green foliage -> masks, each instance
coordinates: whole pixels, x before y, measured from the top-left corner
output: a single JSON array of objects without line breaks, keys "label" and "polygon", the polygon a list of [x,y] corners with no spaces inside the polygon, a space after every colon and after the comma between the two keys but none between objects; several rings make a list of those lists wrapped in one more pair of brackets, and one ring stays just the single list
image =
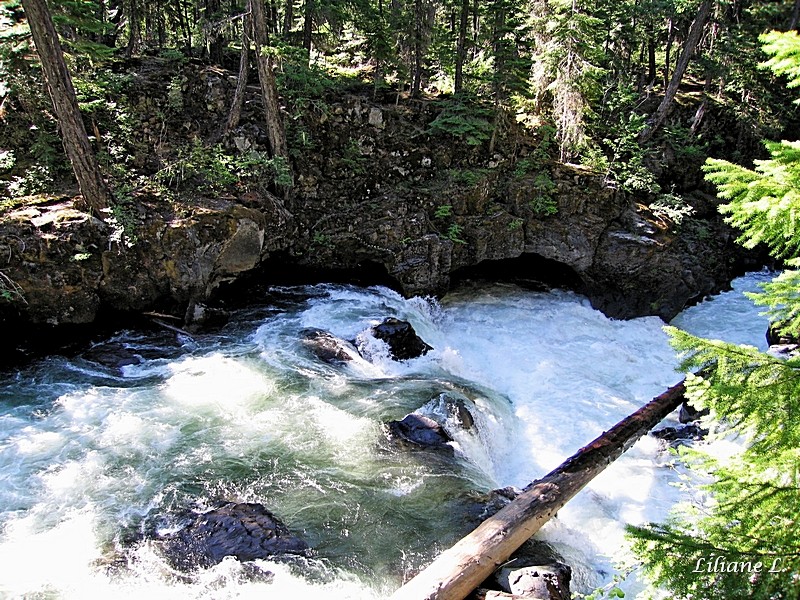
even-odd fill
[{"label": "green foliage", "polygon": [[777,256],[785,258],[797,254],[800,250],[800,235],[796,234],[800,210],[800,142],[765,142],[771,159],[756,161],[755,169],[748,169],[723,160],[709,159],[704,167],[707,179],[718,186],[720,198],[729,201],[719,209],[726,217],[726,221],[743,231],[740,240],[746,247],[751,248],[761,243],[767,244]]},{"label": "green foliage", "polygon": [[672,221],[675,225],[680,226],[685,219],[695,213],[694,209],[682,196],[671,194],[661,194],[649,207],[656,215],[664,217]]},{"label": "green foliage", "polygon": [[556,214],[558,211],[558,207],[557,203],[553,198],[544,196],[538,196],[528,201],[528,206],[534,213],[536,215],[540,217],[544,217]]},{"label": "green foliage", "polygon": [[591,130],[593,134],[603,136],[594,148],[590,148],[585,154],[585,164],[595,170],[604,174],[607,182],[623,190],[634,193],[656,194],[661,191],[653,173],[646,167],[647,149],[638,143],[638,135],[646,125],[646,117],[633,111],[637,96],[631,85],[619,85],[609,92],[607,101],[600,112],[591,119]]},{"label": "green foliage", "polygon": [[771,69],[775,74],[788,77],[788,88],[795,88],[800,86],[800,39],[796,31],[792,31],[783,33],[774,31],[764,34],[759,38],[763,45],[763,50],[772,57],[761,66]]},{"label": "green foliage", "polygon": [[[739,434],[747,443],[742,453],[725,462],[697,456],[694,469],[712,478],[706,489],[711,501],[692,504],[674,512],[667,523],[631,529],[635,551],[644,559],[646,572],[656,584],[670,588],[675,598],[698,599],[752,598],[766,600],[796,598],[800,595],[800,554],[797,550],[800,505],[800,357],[779,358],[750,347],[698,338],[670,327],[671,342],[681,354],[683,370],[695,373],[687,376],[687,398],[696,406],[710,408],[712,417],[724,425],[723,435]],[[720,198],[729,201],[720,207],[729,222],[743,230],[740,241],[748,247],[763,241],[775,255],[789,259],[789,264],[797,268],[800,254],[800,237],[796,216],[800,186],[800,143],[767,142],[771,158],[757,162],[754,171],[722,160],[707,160],[707,178],[718,186]],[[754,296],[758,303],[769,307],[771,316],[781,322],[783,330],[796,334],[800,325],[800,273],[788,270],[765,287],[763,293]],[[800,62],[800,39],[793,33],[781,38],[771,35],[767,51],[782,58],[770,64],[778,72],[791,74]]]},{"label": "green foliage", "polygon": [[468,145],[477,146],[481,145],[490,139],[493,131],[493,126],[490,120],[492,116],[492,111],[477,104],[458,101],[448,101],[443,103],[443,109],[429,126],[428,133],[433,135],[440,134],[445,134],[465,141]]},{"label": "green foliage", "polygon": [[460,169],[449,169],[447,173],[449,178],[453,183],[470,187],[474,187],[484,181],[487,175],[487,169],[470,169],[462,168]]},{"label": "green foliage", "polygon": [[446,233],[446,237],[450,240],[456,243],[461,244],[466,244],[466,241],[461,238],[463,230],[462,226],[456,223],[452,223],[448,228]]},{"label": "green foliage", "polygon": [[317,246],[324,247],[329,247],[333,244],[330,236],[321,232],[314,232],[312,239],[312,244]]},{"label": "green foliage", "polygon": [[167,88],[167,99],[169,109],[175,113],[179,113],[183,111],[184,106],[183,91],[183,86],[185,82],[185,78],[182,74],[177,74],[170,79]]},{"label": "green foliage", "polygon": [[115,200],[109,208],[105,209],[106,215],[103,220],[110,229],[108,239],[110,244],[115,244],[121,247],[132,247],[138,242],[138,226],[137,209],[131,197],[127,196],[124,189],[118,189]]},{"label": "green foliage", "polygon": [[530,188],[534,195],[528,202],[528,206],[538,217],[545,217],[558,213],[558,206],[557,201],[554,195],[556,191],[556,185],[548,172],[543,171],[537,174],[530,186]]},{"label": "green foliage", "polygon": [[[798,507],[800,503],[800,483],[798,479],[798,444],[800,440],[799,398],[800,390],[800,359],[779,359],[749,347],[698,338],[670,328],[673,344],[683,354],[683,369],[704,373],[687,377],[687,398],[696,406],[708,406],[713,416],[750,441],[745,451],[727,464],[721,464],[701,456],[695,457],[693,470],[713,475],[714,481],[705,488],[714,495],[712,504],[685,507],[665,524],[630,529],[635,538],[634,551],[645,560],[646,572],[659,585],[669,587],[677,598],[751,598],[764,599],[797,597],[800,586],[794,575],[800,568],[800,556],[797,552]],[[761,573],[713,569],[713,562],[717,556],[730,563],[762,563]]]},{"label": "green foliage", "polygon": [[284,187],[290,187],[293,183],[292,173],[286,160],[281,157],[271,158],[265,152],[251,151],[233,156],[227,155],[221,145],[207,146],[201,139],[194,139],[190,145],[180,148],[177,153],[177,158],[168,164],[155,174],[156,181],[176,191],[184,190],[190,185],[202,193],[217,194],[227,190],[233,186],[243,189],[266,187],[271,183]]},{"label": "green foliage", "polygon": [[0,300],[7,302],[22,302],[27,304],[23,290],[18,284],[1,270],[0,271]]},{"label": "green foliage", "polygon": [[533,78],[534,93],[542,101],[548,95],[552,106],[552,118],[555,123],[562,161],[569,160],[582,152],[588,145],[586,124],[593,113],[592,103],[600,94],[599,80],[604,71],[601,65],[604,54],[598,34],[602,29],[602,21],[594,16],[577,1],[556,0],[551,2],[534,2],[534,21],[538,39]]},{"label": "green foliage", "polygon": [[367,171],[367,157],[362,154],[359,144],[356,140],[351,140],[344,149],[340,159],[342,164],[347,168],[351,175],[358,176],[364,175]]},{"label": "green foliage", "polygon": [[448,205],[441,205],[435,210],[434,217],[439,219],[446,218],[452,216],[452,205],[446,204]]},{"label": "green foliage", "polygon": [[353,78],[342,73],[335,76],[327,69],[317,63],[310,64],[305,49],[283,44],[281,44],[269,49],[275,56],[281,68],[276,73],[277,86],[281,94],[291,106],[294,114],[299,115],[308,110],[313,109],[319,112],[327,112],[327,106],[324,99],[328,95],[344,89],[353,84]]},{"label": "green foliage", "polygon": [[693,134],[689,128],[677,126],[664,126],[664,133],[665,140],[674,151],[678,161],[704,160],[707,155],[708,144],[699,139]]}]

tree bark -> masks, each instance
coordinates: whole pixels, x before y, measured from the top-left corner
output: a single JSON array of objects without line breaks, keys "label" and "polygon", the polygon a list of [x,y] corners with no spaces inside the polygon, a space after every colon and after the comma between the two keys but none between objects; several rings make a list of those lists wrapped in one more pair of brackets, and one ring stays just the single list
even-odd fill
[{"label": "tree bark", "polygon": [[456,55],[454,91],[457,94],[461,92],[463,88],[463,69],[466,58],[466,42],[468,18],[470,7],[469,0],[462,0],[460,10],[460,16],[458,29]]},{"label": "tree bark", "polygon": [[797,29],[798,23],[800,20],[800,0],[795,0],[788,29],[789,31]]},{"label": "tree bark", "polygon": [[544,477],[532,483],[513,501],[435,559],[433,563],[393,594],[390,600],[463,600],[517,549],[534,534],[569,500],[656,424],[681,404],[685,388],[683,381],[669,389],[601,435]]},{"label": "tree bark", "polygon": [[293,27],[294,19],[294,0],[285,0],[283,31],[284,38],[288,39]]},{"label": "tree bark", "polygon": [[663,77],[663,84],[665,91],[668,86],[670,77],[671,65],[671,51],[675,36],[675,30],[673,18],[669,18],[667,25],[667,40],[665,48],[664,70]]},{"label": "tree bark", "polygon": [[267,132],[272,157],[282,157],[288,160],[288,153],[287,144],[279,107],[277,89],[273,67],[273,60],[272,55],[268,53],[268,44],[269,40],[262,0],[249,0],[249,4],[253,27],[257,65],[264,105]]},{"label": "tree bark", "polygon": [[422,47],[423,42],[422,38],[423,34],[423,0],[414,0],[413,44],[413,55],[412,86],[411,93],[412,97],[418,97],[421,91],[422,71],[422,56],[423,52]]},{"label": "tree bark", "polygon": [[251,17],[249,13],[243,16],[241,45],[242,43],[237,84],[232,102],[230,112],[226,124],[224,134],[229,134],[233,129],[237,127],[240,120],[245,98],[245,94],[248,81],[249,61],[249,50],[250,40],[249,31],[251,27]]},{"label": "tree bark", "polygon": [[312,44],[313,17],[314,5],[313,0],[305,0],[304,11],[303,36],[303,46],[309,54],[309,61]]},{"label": "tree bark", "polygon": [[65,149],[84,199],[94,213],[98,214],[103,209],[107,207],[111,195],[108,187],[101,174],[99,166],[90,144],[79,108],[71,77],[66,65],[58,36],[45,0],[23,0],[22,4],[41,63],[43,72],[59,124]]},{"label": "tree bark", "polygon": [[688,67],[690,60],[696,49],[702,36],[704,27],[709,15],[713,0],[703,0],[699,8],[696,16],[690,27],[688,34],[674,72],[666,89],[664,97],[656,111],[640,134],[638,139],[641,143],[649,141],[664,121],[668,112],[671,107],[683,77]]},{"label": "tree bark", "polygon": [[226,43],[225,38],[216,22],[220,16],[221,7],[220,0],[204,0],[203,28],[205,33],[205,41],[209,59],[212,63],[220,65],[223,61],[225,47]]},{"label": "tree bark", "polygon": [[656,47],[655,34],[651,31],[648,36],[647,43],[648,65],[647,85],[649,86],[654,85],[657,78],[656,53]]}]

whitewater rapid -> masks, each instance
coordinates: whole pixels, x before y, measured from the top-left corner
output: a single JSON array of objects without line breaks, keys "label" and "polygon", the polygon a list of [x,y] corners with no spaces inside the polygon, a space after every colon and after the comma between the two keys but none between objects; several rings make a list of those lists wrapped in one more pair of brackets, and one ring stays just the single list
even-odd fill
[{"label": "whitewater rapid", "polygon": [[[75,358],[49,357],[0,379],[0,596],[71,598],[247,598],[282,593],[304,598],[354,599],[385,598],[408,575],[458,538],[455,506],[471,493],[510,485],[524,487],[682,377],[660,319],[653,317],[622,321],[607,319],[580,296],[566,291],[532,292],[510,285],[468,285],[439,302],[418,298],[406,299],[385,288],[321,285],[273,289],[263,306],[239,312],[223,330],[190,338],[169,332],[124,332]],[[573,590],[586,592],[609,581],[627,556],[624,524],[660,520],[685,493],[679,487],[681,464],[648,435],[572,500],[540,533],[573,567]],[[209,508],[222,501],[262,502],[315,548],[315,558],[290,562],[261,561],[275,575],[271,582],[253,581],[233,558],[188,577],[173,571],[141,533],[172,530],[180,510]],[[466,399],[475,415],[478,433],[455,432],[456,463],[387,451],[380,424],[415,410],[442,417],[438,401],[443,392]],[[742,293],[770,277],[756,272],[734,282],[734,289],[683,312],[672,324],[699,335],[765,347],[766,320]],[[365,329],[389,316],[409,320],[434,351],[402,364],[390,360],[384,346],[364,338]],[[304,350],[299,333],[308,326],[325,329],[340,337],[366,342],[369,358],[338,367],[320,362]],[[108,349],[136,358],[120,368],[99,358]],[[635,573],[622,586],[632,598],[642,589]]]}]

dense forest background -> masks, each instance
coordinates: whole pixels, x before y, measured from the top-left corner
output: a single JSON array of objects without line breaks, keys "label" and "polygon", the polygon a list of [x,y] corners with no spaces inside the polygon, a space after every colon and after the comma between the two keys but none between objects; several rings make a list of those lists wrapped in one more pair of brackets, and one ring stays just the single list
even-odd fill
[{"label": "dense forest background", "polygon": [[[191,163],[199,169],[213,170],[220,159],[215,145],[238,124],[243,92],[235,97],[227,123],[219,123],[214,136],[190,141],[174,155],[146,168],[130,164],[132,116],[119,99],[129,81],[124,62],[149,57],[178,64],[197,60],[245,74],[257,64],[270,140],[267,156],[228,159],[238,171],[268,170],[284,190],[292,180],[291,154],[307,150],[307,134],[292,123],[328,94],[355,92],[399,103],[423,98],[440,102],[444,110],[431,128],[491,149],[503,131],[518,123],[555,141],[556,159],[579,163],[604,174],[610,184],[627,190],[661,194],[664,207],[680,210],[681,179],[661,167],[667,161],[697,170],[707,155],[743,162],[763,154],[760,139],[781,137],[793,124],[794,106],[780,82],[757,65],[764,60],[757,37],[770,29],[787,30],[798,25],[798,2],[684,1],[564,2],[560,0],[508,1],[346,1],[314,0],[258,3],[216,0],[171,2],[100,2],[55,0],[48,6],[61,38],[90,138],[118,200],[140,185],[139,174],[173,183],[176,164]],[[21,2],[11,0],[0,7],[0,103],[4,131],[0,136],[0,182],[10,196],[27,195],[50,188],[70,175]],[[182,74],[176,69],[170,85],[170,110],[179,110],[183,101]],[[217,183],[225,184],[223,173],[210,173]],[[170,115],[153,114],[161,122]]]}]

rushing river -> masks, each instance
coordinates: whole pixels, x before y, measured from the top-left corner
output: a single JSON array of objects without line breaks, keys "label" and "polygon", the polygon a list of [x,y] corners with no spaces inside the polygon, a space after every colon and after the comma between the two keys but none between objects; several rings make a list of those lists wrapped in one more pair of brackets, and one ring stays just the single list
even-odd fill
[{"label": "rushing river", "polygon": [[[564,291],[532,292],[509,285],[468,286],[438,302],[404,298],[387,289],[323,285],[273,290],[264,307],[240,311],[222,331],[190,338],[170,332],[125,332],[71,359],[54,356],[0,377],[0,597],[73,598],[266,598],[378,599],[387,597],[403,578],[466,533],[461,507],[472,492],[512,485],[520,487],[543,475],[603,431],[678,380],[677,360],[657,317],[615,322],[592,309],[586,298]],[[540,533],[573,565],[573,590],[586,592],[609,581],[625,553],[624,524],[661,519],[682,494],[676,486],[681,466],[650,437],[643,439],[570,502]],[[252,580],[234,559],[187,577],[173,571],[140,532],[171,530],[182,511],[212,507],[223,501],[262,502],[316,550],[312,558],[263,565],[275,575],[271,582]],[[470,432],[453,427],[457,459],[446,461],[430,454],[394,452],[383,439],[381,423],[417,410],[441,418],[440,396],[444,391],[469,403],[478,427]],[[674,323],[694,333],[763,347],[766,321],[741,292],[768,278],[762,272],[735,281],[734,289],[681,314]],[[384,345],[364,336],[365,329],[389,315],[409,320],[434,350],[421,358],[400,363],[389,360]],[[320,362],[302,346],[298,332],[310,326],[325,329],[344,339],[361,339],[370,357],[338,367]],[[119,367],[105,357],[120,351],[134,363]],[[626,584],[633,595],[639,585],[634,576]]]}]

